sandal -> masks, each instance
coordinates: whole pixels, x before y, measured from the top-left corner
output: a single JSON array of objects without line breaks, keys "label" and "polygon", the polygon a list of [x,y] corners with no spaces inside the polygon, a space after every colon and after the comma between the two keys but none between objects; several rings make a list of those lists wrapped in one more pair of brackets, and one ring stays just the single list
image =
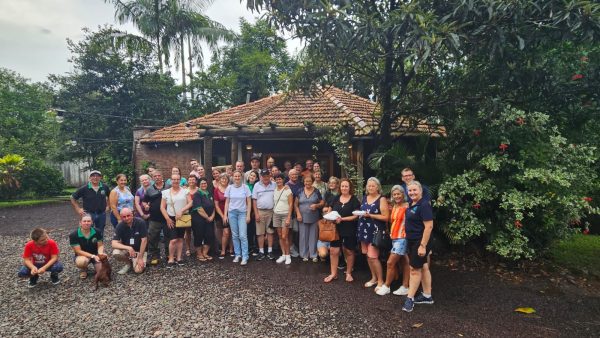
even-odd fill
[{"label": "sandal", "polygon": [[188,248],[188,250],[186,250],[186,256],[189,256],[187,257],[191,256],[191,252]]},{"label": "sandal", "polygon": [[324,277],[324,282],[327,283],[329,283],[333,281],[333,280],[337,280],[338,278],[338,276],[336,275],[330,275],[325,278]]},{"label": "sandal", "polygon": [[369,281],[365,283],[364,286],[365,288],[369,288],[377,285],[377,281]]},{"label": "sandal", "polygon": [[197,257],[197,261],[198,260],[202,262],[208,261],[207,260],[204,256],[200,255],[197,255],[196,259]]},{"label": "sandal", "polygon": [[219,255],[219,259],[224,259],[226,255],[224,254],[226,253],[222,253]]},{"label": "sandal", "polygon": [[213,259],[213,257],[209,255],[203,257],[208,261],[214,260]]},{"label": "sandal", "polygon": [[79,274],[79,278],[82,280],[86,279],[88,276],[88,275],[87,271],[81,271]]},{"label": "sandal", "polygon": [[345,280],[346,282],[350,283],[354,281],[354,280],[351,273],[349,273],[345,272],[346,277]]}]

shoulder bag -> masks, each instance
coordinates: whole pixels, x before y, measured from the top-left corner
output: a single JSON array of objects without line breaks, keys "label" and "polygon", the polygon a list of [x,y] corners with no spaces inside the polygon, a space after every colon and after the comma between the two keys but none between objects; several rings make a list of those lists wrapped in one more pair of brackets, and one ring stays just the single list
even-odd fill
[{"label": "shoulder bag", "polygon": [[[190,214],[186,213],[181,216],[181,218],[177,219],[175,224],[176,228],[187,228],[191,227],[192,223],[192,218]],[[171,199],[171,205],[176,214],[177,212],[175,208],[172,192],[170,189],[169,192]]]},{"label": "shoulder bag", "polygon": [[392,246],[392,241],[390,236],[387,230],[385,228],[388,226],[381,226],[376,229],[373,236],[372,242],[371,244],[380,250],[384,251],[388,251],[391,250]]},{"label": "shoulder bag", "polygon": [[319,240],[323,242],[330,242],[334,241],[339,240],[339,235],[336,229],[336,225],[334,222],[323,219],[321,219],[318,224],[319,230]]}]

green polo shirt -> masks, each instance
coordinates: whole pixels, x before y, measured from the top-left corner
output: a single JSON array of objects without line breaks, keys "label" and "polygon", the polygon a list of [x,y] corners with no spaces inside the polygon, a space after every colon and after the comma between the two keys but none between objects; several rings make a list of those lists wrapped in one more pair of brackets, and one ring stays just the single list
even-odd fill
[{"label": "green polo shirt", "polygon": [[94,255],[98,255],[98,244],[103,242],[102,234],[96,231],[93,227],[90,229],[90,233],[88,237],[83,234],[79,226],[78,229],[70,234],[69,237],[70,246],[73,247],[80,246],[81,250],[89,253]]}]

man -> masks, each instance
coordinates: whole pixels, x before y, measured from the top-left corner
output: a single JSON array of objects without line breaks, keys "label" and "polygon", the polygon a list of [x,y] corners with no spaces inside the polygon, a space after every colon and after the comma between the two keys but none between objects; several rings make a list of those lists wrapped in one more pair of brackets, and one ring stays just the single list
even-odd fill
[{"label": "man", "polygon": [[259,249],[259,253],[255,260],[260,261],[265,258],[264,247],[264,235],[267,234],[268,250],[266,257],[270,260],[274,259],[273,252],[273,238],[274,230],[270,225],[273,217],[274,199],[274,194],[276,183],[271,180],[271,176],[268,169],[262,169],[260,172],[260,181],[255,184],[252,193],[253,208],[256,219],[256,235]]},{"label": "man", "polygon": [[256,155],[253,155],[250,162],[251,166],[251,169],[245,172],[244,177],[244,182],[247,183],[248,183],[248,177],[250,173],[250,172],[254,171],[259,172],[260,170],[260,156]]},{"label": "man", "polygon": [[[291,240],[290,255],[293,257],[298,257],[299,255],[296,244],[298,237],[299,225],[295,214],[293,214],[291,223],[292,227]],[[303,188],[302,184],[299,179],[299,172],[295,169],[291,169],[289,172],[289,179],[286,185],[291,189],[293,196],[296,196],[299,191]]]},{"label": "man", "polygon": [[197,172],[197,168],[199,164],[199,162],[195,159],[191,159],[190,162],[191,171],[189,175],[195,175],[196,177],[200,177],[198,171]]},{"label": "man", "polygon": [[[70,199],[72,206],[78,215],[80,217],[87,213],[91,216],[95,227],[102,236],[106,221],[106,214],[110,190],[109,187],[101,182],[102,175],[100,171],[96,170],[91,170],[88,184],[81,187],[75,192],[72,195]],[[78,200],[82,200],[83,207],[79,207]]]},{"label": "man", "polygon": [[307,159],[305,163],[305,167],[302,171],[301,173],[302,177],[303,178],[312,174],[313,172],[313,167],[314,163],[312,159]]},{"label": "man", "polygon": [[117,272],[120,274],[125,274],[133,267],[136,273],[142,273],[145,269],[147,257],[146,246],[147,248],[147,232],[145,222],[141,219],[133,216],[132,210],[128,208],[123,208],[120,213],[121,221],[115,229],[112,242],[113,254],[115,259],[125,262],[125,266]]},{"label": "man", "polygon": [[[411,202],[412,201],[409,196],[408,193],[407,187],[411,182],[415,180],[415,176],[413,171],[411,168],[407,167],[408,168],[404,168],[401,172],[402,178],[401,176],[402,182],[403,180],[402,186],[404,190],[405,197],[405,201]],[[430,191],[428,187],[422,184],[422,199],[425,201],[431,201],[431,196]]]},{"label": "man", "polygon": [[[159,171],[155,171],[153,179],[156,182],[146,190],[143,201],[149,204],[149,211],[148,242],[148,250],[151,258],[150,265],[157,265],[160,258],[159,244],[161,229],[164,234],[169,234],[166,221],[160,209],[162,197],[162,191],[170,188],[163,181],[162,173]],[[168,244],[165,246],[165,257],[168,257]],[[170,240],[165,238],[166,244]]]},{"label": "man", "polygon": [[243,173],[244,172],[244,168],[245,166],[243,161],[236,161],[235,166],[235,171],[239,171]]},{"label": "man", "polygon": [[271,180],[274,181],[274,178],[278,176],[281,172],[280,170],[277,166],[273,165],[270,169],[271,176]]}]

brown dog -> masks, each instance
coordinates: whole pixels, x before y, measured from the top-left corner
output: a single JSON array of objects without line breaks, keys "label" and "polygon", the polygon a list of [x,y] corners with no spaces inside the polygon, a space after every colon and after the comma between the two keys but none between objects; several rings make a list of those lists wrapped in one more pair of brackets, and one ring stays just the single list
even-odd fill
[{"label": "brown dog", "polygon": [[99,254],[98,257],[99,262],[96,262],[95,265],[96,273],[94,278],[95,288],[97,291],[98,287],[98,283],[100,282],[106,287],[108,286],[110,281],[112,281],[112,269],[110,264],[108,260],[108,256],[105,254]]}]

